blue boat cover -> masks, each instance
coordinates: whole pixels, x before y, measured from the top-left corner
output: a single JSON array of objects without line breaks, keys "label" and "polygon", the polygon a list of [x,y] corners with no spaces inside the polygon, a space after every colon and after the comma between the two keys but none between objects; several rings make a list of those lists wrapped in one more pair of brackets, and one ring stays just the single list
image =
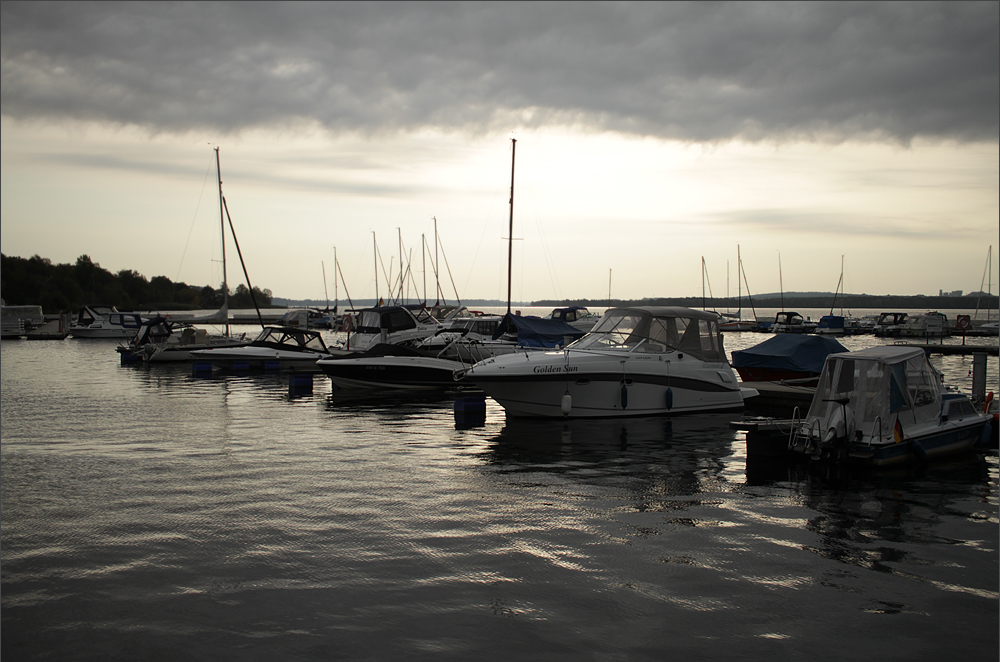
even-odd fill
[{"label": "blue boat cover", "polygon": [[829,336],[805,334],[778,334],[753,347],[743,350],[732,351],[732,364],[734,368],[765,368],[816,373],[821,373],[826,358],[829,354],[849,351],[835,339]]},{"label": "blue boat cover", "polygon": [[499,323],[492,337],[496,339],[505,334],[516,334],[518,339],[518,345],[529,347],[544,348],[553,348],[563,344],[566,336],[575,341],[586,333],[560,320],[545,319],[537,317],[524,317],[507,313]]}]

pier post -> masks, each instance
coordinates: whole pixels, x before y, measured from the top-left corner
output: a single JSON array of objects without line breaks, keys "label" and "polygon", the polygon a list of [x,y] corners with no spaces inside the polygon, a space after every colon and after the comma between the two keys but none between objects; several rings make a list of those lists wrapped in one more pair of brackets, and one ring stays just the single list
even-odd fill
[{"label": "pier post", "polygon": [[972,400],[977,406],[983,404],[985,399],[987,364],[987,354],[983,352],[978,352],[973,354],[973,366],[972,371],[973,375],[972,394]]}]

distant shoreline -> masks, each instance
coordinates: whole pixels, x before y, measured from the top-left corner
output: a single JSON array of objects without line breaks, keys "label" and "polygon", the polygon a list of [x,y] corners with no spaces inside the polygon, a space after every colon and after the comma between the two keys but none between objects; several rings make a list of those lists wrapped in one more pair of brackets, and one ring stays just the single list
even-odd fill
[{"label": "distant shoreline", "polygon": [[[996,295],[937,296],[915,295],[859,295],[855,294],[839,295],[835,299],[833,294],[808,294],[786,293],[783,298],[770,294],[759,297],[742,297],[742,308],[748,310],[752,308],[818,309],[880,309],[886,311],[910,312],[920,310],[949,309],[953,310],[976,309],[985,310],[989,309],[996,310],[1000,304],[1000,298]],[[602,308],[620,306],[681,306],[693,308],[738,309],[741,301],[736,297],[652,297],[640,299],[567,299],[512,302],[511,306],[528,307],[558,307],[576,305],[592,308]],[[301,307],[324,308],[328,305],[325,301],[307,300],[295,300],[273,297],[271,307]],[[462,299],[462,306],[506,306],[506,302],[493,299]],[[371,300],[354,301],[354,308],[372,307],[375,302]],[[347,301],[340,301],[341,307],[347,306]]]}]

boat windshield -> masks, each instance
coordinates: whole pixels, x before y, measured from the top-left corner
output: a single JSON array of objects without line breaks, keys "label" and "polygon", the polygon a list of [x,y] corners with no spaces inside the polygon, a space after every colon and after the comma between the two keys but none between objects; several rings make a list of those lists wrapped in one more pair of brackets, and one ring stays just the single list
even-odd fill
[{"label": "boat windshield", "polygon": [[676,316],[655,316],[645,311],[615,310],[607,313],[590,333],[568,346],[573,349],[602,349],[618,351],[657,353],[683,352],[707,361],[726,361],[717,324],[714,320],[699,319]]},{"label": "boat windshield", "polygon": [[274,327],[269,327],[262,330],[252,344],[286,349],[299,350],[308,350],[322,352],[328,351],[320,334],[305,332],[297,329]]}]

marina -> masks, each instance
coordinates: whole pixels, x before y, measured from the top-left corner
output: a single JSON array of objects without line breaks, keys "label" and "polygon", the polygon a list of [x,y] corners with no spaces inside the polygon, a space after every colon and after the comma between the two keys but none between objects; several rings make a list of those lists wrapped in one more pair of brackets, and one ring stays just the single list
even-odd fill
[{"label": "marina", "polygon": [[[195,374],[189,366],[120,364],[113,340],[2,342],[3,652],[15,660],[46,655],[72,659],[83,649],[103,658],[154,651],[176,658],[389,659],[403,658],[465,659],[476,654],[589,658],[662,659],[662,654],[728,660],[735,646],[752,658],[927,657],[952,651],[995,651],[998,644],[998,458],[995,450],[963,454],[928,465],[877,471],[778,462],[748,454],[745,433],[730,426],[739,413],[554,420],[509,418],[497,401],[441,391],[400,395],[338,392],[324,374],[311,375],[306,389],[283,371]],[[967,390],[972,357],[934,354],[929,358],[950,383]],[[725,333],[727,353],[760,343],[760,333]],[[884,341],[869,334],[841,340],[850,351]],[[858,633],[832,650],[824,644],[846,628]],[[345,334],[324,331],[326,343],[334,346]],[[997,361],[990,359],[988,381],[997,382]]]}]

